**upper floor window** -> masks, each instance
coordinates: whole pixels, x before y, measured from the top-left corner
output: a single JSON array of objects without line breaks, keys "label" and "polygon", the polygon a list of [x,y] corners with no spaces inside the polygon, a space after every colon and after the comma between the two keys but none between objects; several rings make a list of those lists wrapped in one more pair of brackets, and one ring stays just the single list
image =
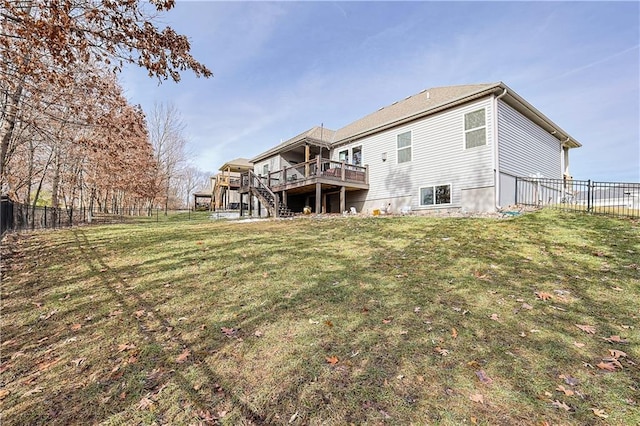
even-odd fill
[{"label": "upper floor window", "polygon": [[465,145],[465,149],[467,149],[479,146],[486,145],[486,128],[485,109],[481,109],[476,111],[471,112],[464,115],[464,125]]},{"label": "upper floor window", "polygon": [[397,162],[398,164],[406,162],[410,162],[412,158],[411,149],[411,143],[412,145],[411,136],[411,130],[397,135]]},{"label": "upper floor window", "polygon": [[339,151],[339,161],[342,162],[348,163],[349,159],[349,150]]},{"label": "upper floor window", "polygon": [[358,166],[362,166],[362,148],[363,147],[360,146],[352,148],[353,165]]},{"label": "upper floor window", "polygon": [[263,175],[265,176],[269,174],[269,164],[264,164],[263,167]]}]

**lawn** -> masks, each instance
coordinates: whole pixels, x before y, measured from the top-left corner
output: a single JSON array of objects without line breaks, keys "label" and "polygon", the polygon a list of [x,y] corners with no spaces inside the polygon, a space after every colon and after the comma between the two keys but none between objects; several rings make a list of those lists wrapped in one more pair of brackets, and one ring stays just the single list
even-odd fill
[{"label": "lawn", "polygon": [[640,424],[640,222],[544,210],[509,219],[396,217],[305,218],[279,221],[235,222],[200,220],[86,227],[8,237],[3,243],[0,384],[2,425],[131,424],[352,424],[623,425]]}]

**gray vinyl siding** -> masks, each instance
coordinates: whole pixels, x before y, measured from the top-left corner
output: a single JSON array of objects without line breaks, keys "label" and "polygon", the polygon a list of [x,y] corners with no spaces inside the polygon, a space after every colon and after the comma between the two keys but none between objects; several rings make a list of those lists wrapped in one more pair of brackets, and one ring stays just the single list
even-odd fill
[{"label": "gray vinyl siding", "polygon": [[499,169],[501,173],[513,176],[526,176],[540,174],[546,178],[562,178],[562,149],[559,140],[521,114],[513,108],[502,101],[498,101]]},{"label": "gray vinyl siding", "polygon": [[[366,192],[349,194],[348,202],[364,202],[364,209],[383,207],[391,203],[394,210],[409,206],[413,210],[425,208],[420,206],[419,193],[421,187],[450,184],[452,204],[434,206],[459,208],[461,204],[461,193],[463,189],[489,187],[494,185],[493,142],[493,121],[492,98],[487,98],[459,107],[346,144],[335,147],[332,151],[332,159],[337,161],[339,151],[362,145],[362,163],[369,166],[369,179],[370,189]],[[484,108],[486,112],[486,145],[465,150],[464,131],[464,114]],[[411,130],[411,161],[397,164],[397,135]],[[381,159],[386,152],[386,162]]]},{"label": "gray vinyl siding", "polygon": [[275,171],[280,170],[281,166],[281,159],[280,155],[275,155],[259,162],[254,164],[254,173],[259,175],[263,175],[264,165],[269,164],[269,171],[271,172]]}]

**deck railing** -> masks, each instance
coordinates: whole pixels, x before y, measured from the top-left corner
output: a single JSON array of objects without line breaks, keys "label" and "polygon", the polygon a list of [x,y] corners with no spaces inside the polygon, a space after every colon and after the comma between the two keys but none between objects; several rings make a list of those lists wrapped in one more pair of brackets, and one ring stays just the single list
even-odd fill
[{"label": "deck railing", "polygon": [[320,177],[338,181],[358,183],[364,184],[368,183],[368,167],[353,165],[347,163],[323,158],[316,158],[316,159],[286,167],[281,170],[272,172],[266,176],[262,176],[263,182],[270,187],[285,184],[303,182],[308,179],[313,178]]}]

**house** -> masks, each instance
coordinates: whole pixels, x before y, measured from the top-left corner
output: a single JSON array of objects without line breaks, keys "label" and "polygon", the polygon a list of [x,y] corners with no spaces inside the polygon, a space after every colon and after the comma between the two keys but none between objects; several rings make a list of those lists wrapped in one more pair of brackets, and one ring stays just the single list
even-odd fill
[{"label": "house", "polygon": [[314,212],[342,212],[354,207],[358,211],[371,212],[378,209],[394,212],[406,211],[421,212],[437,209],[447,209],[474,212],[489,212],[515,203],[516,177],[534,174],[548,178],[569,178],[569,149],[582,146],[576,140],[505,84],[498,83],[441,87],[428,89],[382,108],[335,131],[322,127],[313,127],[251,159],[253,171],[244,175],[240,191],[254,201],[249,204],[276,216],[299,212],[308,205]]}]

